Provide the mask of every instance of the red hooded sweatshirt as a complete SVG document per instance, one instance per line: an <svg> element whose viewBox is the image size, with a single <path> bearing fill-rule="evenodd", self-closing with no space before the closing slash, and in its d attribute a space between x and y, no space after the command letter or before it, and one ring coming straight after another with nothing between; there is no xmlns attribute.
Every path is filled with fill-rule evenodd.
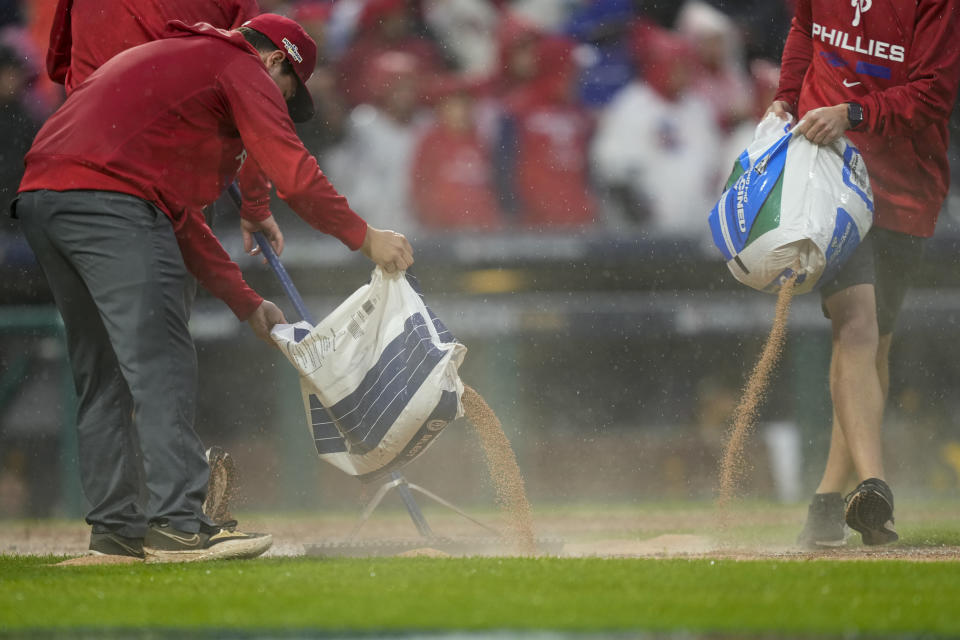
<svg viewBox="0 0 960 640"><path fill-rule="evenodd" d="M238 32L172 22L169 37L130 49L113 57L72 93L61 108L44 124L25 160L27 166L19 191L92 189L126 193L154 203L170 217L175 230L190 229L189 237L180 238L187 267L209 291L226 302L241 320L249 316L263 300L244 283L237 264L233 263L202 220L201 208L213 202L233 179L248 153L277 186L278 193L309 225L337 237L352 250L361 247L367 227L330 184L296 134L280 90L268 74L258 54Z"/></svg>
<svg viewBox="0 0 960 640"><path fill-rule="evenodd" d="M573 89L576 67L573 58L573 43L565 38L553 37L539 43L539 71L535 79L509 96L506 101L508 111L517 124L517 147L515 187L522 211L522 223L532 227L589 225L595 222L596 207L589 185L587 151L594 125L591 115L574 99Z"/></svg>
<svg viewBox="0 0 960 640"><path fill-rule="evenodd" d="M64 85L68 94L105 62L123 50L161 38L167 22L174 19L190 24L204 22L220 28L233 29L260 13L256 0L208 0L201 2L194 0L59 0L54 18L46 60L47 72L51 79ZM83 36L75 39L74 32Z"/></svg>
<svg viewBox="0 0 960 640"><path fill-rule="evenodd" d="M846 133L864 155L875 197L875 224L879 227L921 237L930 237L949 187L947 123L960 80L960 7L957 0L859 0L841 2L834 0L797 0L796 14L784 48L779 89L776 99L787 102L800 117L812 109L855 100L864 107L863 125Z"/></svg>
<svg viewBox="0 0 960 640"><path fill-rule="evenodd" d="M179 20L187 24L204 22L218 28L234 29L260 13L256 0L214 0L199 2L192 0L58 0L51 31L46 61L48 75L55 82L63 84L68 95L106 61L122 51L163 37L169 20ZM246 164L237 178L243 195L242 218L258 222L271 215L269 207L270 185L257 169L255 163Z"/></svg>
<svg viewBox="0 0 960 640"><path fill-rule="evenodd" d="M424 135L418 144L413 158L411 195L420 221L426 227L443 230L458 229L470 229L495 230L501 227L501 218L493 185L489 154L475 131L455 131L437 122Z"/></svg>

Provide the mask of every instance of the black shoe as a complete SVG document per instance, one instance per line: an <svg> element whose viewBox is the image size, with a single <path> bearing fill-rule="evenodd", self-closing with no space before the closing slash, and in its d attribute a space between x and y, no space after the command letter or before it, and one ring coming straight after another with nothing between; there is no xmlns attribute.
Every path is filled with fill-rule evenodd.
<svg viewBox="0 0 960 640"><path fill-rule="evenodd" d="M807 519L803 529L797 539L797 544L803 547L813 549L824 547L837 547L845 544L844 515L844 500L839 492L835 493L815 494L809 507Z"/></svg>
<svg viewBox="0 0 960 640"><path fill-rule="evenodd" d="M887 544L897 541L899 537L893 528L894 520L893 513L894 503L893 494L886 482L877 478L869 478L859 484L855 490L847 495L844 518L848 526L861 533L863 543L869 546Z"/></svg>
<svg viewBox="0 0 960 640"><path fill-rule="evenodd" d="M94 554L101 555L123 556L140 558L144 558L143 538L130 538L114 533L91 533L89 548Z"/></svg>
<svg viewBox="0 0 960 640"><path fill-rule="evenodd" d="M233 520L229 510L229 503L235 491L237 480L236 468L232 457L220 447L215 446L207 449L206 454L210 470L206 497L203 507L204 513L212 520L217 523L223 523Z"/></svg>
<svg viewBox="0 0 960 640"><path fill-rule="evenodd" d="M272 546L272 536L268 534L244 533L236 530L236 520L217 526L209 526L201 523L201 530L197 533L191 533L175 529L165 522L152 523L143 541L144 552L148 561L161 562L183 562L222 559L252 558L260 555Z"/></svg>

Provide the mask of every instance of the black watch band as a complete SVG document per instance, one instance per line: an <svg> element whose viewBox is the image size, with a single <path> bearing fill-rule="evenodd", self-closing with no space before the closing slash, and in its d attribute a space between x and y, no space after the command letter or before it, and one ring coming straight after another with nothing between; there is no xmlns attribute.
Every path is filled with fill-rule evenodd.
<svg viewBox="0 0 960 640"><path fill-rule="evenodd" d="M848 102L847 116L850 124L850 129L855 130L862 124L864 118L862 106L856 102Z"/></svg>

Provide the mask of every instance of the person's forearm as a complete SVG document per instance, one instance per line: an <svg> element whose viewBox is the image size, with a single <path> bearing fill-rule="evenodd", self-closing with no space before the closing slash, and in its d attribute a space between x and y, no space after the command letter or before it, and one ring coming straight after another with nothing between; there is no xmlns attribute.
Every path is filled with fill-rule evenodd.
<svg viewBox="0 0 960 640"><path fill-rule="evenodd" d="M240 216L244 219L253 222L261 222L272 214L269 207L270 201L270 183L254 159L248 156L237 175L237 181L242 197L242 205L240 209Z"/></svg>
<svg viewBox="0 0 960 640"><path fill-rule="evenodd" d="M306 150L293 127L278 89L264 72L251 77L246 61L240 61L235 65L229 67L221 80L221 87L230 103L233 116L246 150L276 187L278 196L285 200L298 215L314 228L338 238L353 251L362 245L368 225L349 206L345 197L339 194L320 169L316 159Z"/></svg>
<svg viewBox="0 0 960 640"><path fill-rule="evenodd" d="M207 291L227 304L241 322L247 320L263 301L263 298L250 288L244 280L237 264L232 261L208 226L199 210L186 213L187 218L175 234L187 269Z"/></svg>

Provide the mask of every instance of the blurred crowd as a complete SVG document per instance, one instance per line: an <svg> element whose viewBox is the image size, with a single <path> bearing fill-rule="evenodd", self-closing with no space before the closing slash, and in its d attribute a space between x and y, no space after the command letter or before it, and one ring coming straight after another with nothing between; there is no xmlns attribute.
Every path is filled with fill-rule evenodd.
<svg viewBox="0 0 960 640"><path fill-rule="evenodd" d="M407 231L610 228L639 230L657 236L706 238L705 219L739 150L744 147L777 86L777 62L791 17L790 0L695 0L668 2L632 0L259 0L261 11L285 14L300 22L319 44L320 54L310 87L317 103L317 117L298 131L335 186L372 225ZM63 99L61 88L46 79L43 63L55 0L0 1L0 193L4 204L14 195L22 167L22 157L38 127Z"/></svg>

